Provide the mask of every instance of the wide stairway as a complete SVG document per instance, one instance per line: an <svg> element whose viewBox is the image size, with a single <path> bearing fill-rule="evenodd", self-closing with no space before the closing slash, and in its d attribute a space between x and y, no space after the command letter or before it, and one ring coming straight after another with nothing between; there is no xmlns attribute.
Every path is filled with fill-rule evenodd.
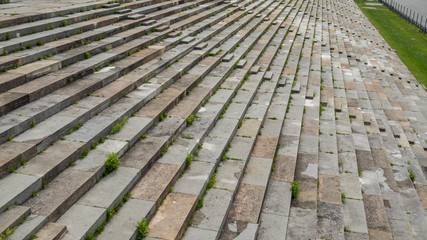
<svg viewBox="0 0 427 240"><path fill-rule="evenodd" d="M29 0L17 1L0 5L0 166L0 239L16 240L25 239L112 239L186 240L211 239L426 239L427 233L427 93L352 0L185 0L57 1L54 5L45 0L33 6Z"/></svg>

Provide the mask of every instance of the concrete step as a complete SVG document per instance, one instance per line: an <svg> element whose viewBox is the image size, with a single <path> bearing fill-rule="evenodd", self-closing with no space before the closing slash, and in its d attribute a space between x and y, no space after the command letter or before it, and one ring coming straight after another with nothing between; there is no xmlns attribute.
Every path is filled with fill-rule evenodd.
<svg viewBox="0 0 427 240"><path fill-rule="evenodd" d="M7 105L12 106L12 110L13 109L20 105L13 105L21 103L31 102L40 97L35 92L31 93L32 97L26 96L15 93L24 91L29 95L28 88L34 88L34 85L43 85L47 80L51 81L54 74L57 79L59 75L63 77L56 81L57 86L56 88L63 86L69 81L73 81L78 79L85 75L90 74L95 69L105 66L108 62L117 60L117 57L122 57L131 52L135 51L135 49L147 46L152 41L148 40L147 42L139 43L129 49L124 48L122 52L118 51L113 52L116 54L112 55L105 53L101 53L100 55L106 54L110 56L110 57L105 58L101 56L95 56L91 59L85 60L87 61L82 68L82 66L77 66L72 69L83 69L83 71L74 72L67 69L62 70L57 73L52 74L52 77L49 78L49 75L41 79L36 79L34 83L27 83L27 86L24 85L20 87L14 88L10 90L13 94L7 92L3 94L5 103L2 100L3 107L6 111ZM51 92L54 88L47 89L47 85L46 88L42 88L39 90L47 91L47 93ZM87 59L88 52L83 52L78 56L83 57L84 55ZM95 58L103 59L103 62L96 62ZM105 45L104 47L101 46L96 49L105 49ZM88 65L89 61L91 63L95 63L95 65ZM146 32L150 30L144 30L140 32L142 33ZM135 43L139 42L137 40L132 41ZM209 8L207 6L201 10ZM194 14L198 12L194 12L188 14ZM156 37L155 39L160 39L162 38ZM202 18L206 18L204 15ZM21 99L18 99L20 95ZM78 58L74 60L75 62ZM8 103L7 101L12 101ZM52 84L48 85L52 86Z"/></svg>
<svg viewBox="0 0 427 240"><path fill-rule="evenodd" d="M34 136L34 134L30 133L32 134L27 135L32 137L31 138L35 137ZM21 137L21 139L27 141L27 138L23 137ZM45 136L46 132L44 131L42 131L44 135ZM44 141L50 142L45 138L44 137L45 140ZM46 124L48 123L44 124L47 126L51 124ZM99 107L97 111L101 110L99 109ZM57 135L55 136L59 136L61 135ZM95 110L94 108L92 111Z"/></svg>
<svg viewBox="0 0 427 240"><path fill-rule="evenodd" d="M140 21L134 21L118 25L110 25L121 20L119 17L99 17L101 18L89 20L97 25L97 29L81 33L73 37L54 41L48 43L44 46L34 46L32 49L21 51L17 53L12 53L6 57L0 59L1 64L0 71L5 68L9 69L33 62L41 59L70 49L74 47L78 47L84 44L89 44L94 41L99 41L99 40L120 32L125 31L135 32L135 30L130 31L131 28L136 27ZM178 10L187 8L190 4L183 4L174 7L174 2L166 2L147 6L140 8L134 10L141 13L151 12L155 9L164 9L163 12L159 10L159 15L151 15L145 19L147 20L172 15ZM154 28L143 29L142 35ZM184 18L188 13L184 15L180 15L179 18ZM96 52L89 51L93 56ZM105 47L104 47L100 48L103 52ZM64 65L69 65L69 63L64 63ZM40 41L41 45L45 43ZM197 8L195 11L199 11ZM124 39L127 41L130 39Z"/></svg>
<svg viewBox="0 0 427 240"><path fill-rule="evenodd" d="M214 165L209 162L216 162L220 159L218 155L210 153L212 150L210 144L220 144L222 145L215 146L216 152L222 152L224 151L219 149L226 149L227 144L216 143L212 141L209 135L207 139L204 144L209 147L205 150L203 147L196 159L203 161L195 163L187 170L182 178L178 180L178 181L174 187L174 191L180 192L188 194L193 194L197 196L202 196L204 187L209 178L213 173L202 169L207 168L198 165L212 165L207 169L214 169ZM213 137L219 138L219 137L223 138L226 133L233 135L234 130L228 131L220 130L224 124L225 122L228 127L232 123L228 120L224 122L221 118L216 124L216 126L210 134ZM197 176L200 178L201 182L198 179L197 183L193 180L191 188L185 188L182 186L189 186L190 180ZM155 222L156 216L151 220ZM205 160L208 163L203 163ZM214 100L212 97L210 101ZM259 82L262 79L258 79ZM234 122L235 125L238 122ZM210 140L213 143L209 143ZM153 237L157 237L154 234ZM217 231L221 230L219 228ZM228 141L224 142L227 143Z"/></svg>
<svg viewBox="0 0 427 240"><path fill-rule="evenodd" d="M25 220L30 214L31 213L31 209L27 207L17 205L11 207L0 215L0 234L4 234L8 231L12 230L19 225L20 225L20 222Z"/></svg>
<svg viewBox="0 0 427 240"><path fill-rule="evenodd" d="M85 165L80 166L81 164L81 163L77 163L76 167L73 168L74 171L83 171L81 170L88 171L94 171L92 170L83 168L81 167ZM96 172L100 172L99 167L95 168L94 168ZM92 151L87 157L87 159L90 159L92 154ZM53 210L47 210L48 212L51 211L55 211ZM73 138L72 134L70 137L71 138ZM67 169L64 173L68 171ZM58 179L57 177L54 181ZM44 194L42 195L44 195L48 194L46 193ZM50 190L53 191L57 191L55 190ZM41 209L44 210L46 209ZM184 80L183 78L182 80ZM77 134L76 136L78 136ZM110 141L109 139L108 141ZM83 161L84 161L83 159L82 163Z"/></svg>
<svg viewBox="0 0 427 240"><path fill-rule="evenodd" d="M16 131L17 126L13 126L11 129L10 127L5 129L6 131L3 133L5 138L8 138L11 134L11 132ZM38 123L39 120L37 119L26 119L26 125L29 126L32 124L34 124L33 121L34 120L36 120L35 123ZM20 115L28 115L28 113L24 112L22 112L18 111L17 114ZM114 73L108 74L108 72L105 72L107 73L103 75L110 76L115 76ZM99 77L95 77L95 80L96 78L98 82L99 81ZM93 80L90 80L90 82L93 82ZM84 96L84 92L82 95ZM61 93L64 94L64 93L65 92ZM48 103L52 104L50 102ZM44 118L40 119L43 120L43 119ZM71 85L70 87L72 88ZM74 96L77 97L79 96ZM49 99L51 98L46 98ZM90 76L89 78L91 78ZM109 81L111 81L110 79ZM85 86L84 84L83 86ZM91 91L90 89L89 91ZM56 97L55 99L57 99ZM50 101L52 100L48 100ZM68 104L70 104L69 102ZM144 50L143 51L144 53ZM75 93L75 90L74 91Z"/></svg>
<svg viewBox="0 0 427 240"><path fill-rule="evenodd" d="M35 234L37 237L37 238L49 240L57 240L61 239L64 234L67 230L65 226L55 223L49 222L49 223Z"/></svg>
<svg viewBox="0 0 427 240"><path fill-rule="evenodd" d="M146 184L142 184L144 185L140 185L143 186L149 186ZM138 196L140 196L139 194ZM175 146L175 145L174 144L174 146ZM166 155L165 154L165 156L166 156Z"/></svg>

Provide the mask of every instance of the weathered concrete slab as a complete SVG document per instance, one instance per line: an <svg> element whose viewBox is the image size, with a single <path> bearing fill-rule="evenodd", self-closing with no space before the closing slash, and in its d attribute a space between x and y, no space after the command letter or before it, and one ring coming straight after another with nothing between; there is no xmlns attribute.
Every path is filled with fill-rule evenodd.
<svg viewBox="0 0 427 240"><path fill-rule="evenodd" d="M10 229L12 229L18 225L21 220L25 219L29 215L31 211L30 208L23 206L11 206L10 209L0 214L0 233L3 233Z"/></svg>
<svg viewBox="0 0 427 240"><path fill-rule="evenodd" d="M47 220L45 216L40 216L32 214L33 215L29 215L25 222L20 225L19 228L15 229L15 230L12 235L9 236L8 239L13 240L17 240L28 239L32 236L45 225Z"/></svg>
<svg viewBox="0 0 427 240"><path fill-rule="evenodd" d="M180 178L178 180L174 186L174 192L178 192L200 196L202 195L205 187L208 182L210 177L213 173L215 164L214 163L206 162L194 161L191 165L186 171L184 175Z"/></svg>
<svg viewBox="0 0 427 240"><path fill-rule="evenodd" d="M170 188L171 183L176 180L177 176L180 166L169 164L155 163L147 173L132 189L131 194L133 198L148 201L155 202L156 204L160 204L159 200L163 199L168 192Z"/></svg>
<svg viewBox="0 0 427 240"><path fill-rule="evenodd" d="M112 208L116 204L120 202L124 196L136 182L140 175L139 169L128 168L124 167L120 167L116 170L105 177L80 199L77 203L81 205L91 206L95 207L104 208Z"/></svg>
<svg viewBox="0 0 427 240"><path fill-rule="evenodd" d="M98 239L131 239L135 237L137 232L136 223L140 221L144 218L153 214L155 209L155 202L146 201L135 199L129 199L123 206L113 219L109 223L105 228L103 232L98 236Z"/></svg>
<svg viewBox="0 0 427 240"><path fill-rule="evenodd" d="M0 211L3 212L7 207L16 203L22 203L32 195L32 193L36 191L41 188L42 184L41 180L38 177L21 174L11 174L0 180L0 191L2 194L2 198L0 198Z"/></svg>
<svg viewBox="0 0 427 240"><path fill-rule="evenodd" d="M57 223L50 222L39 231L35 234L38 238L42 239L53 240L59 239L63 236L66 231L66 227L62 225Z"/></svg>
<svg viewBox="0 0 427 240"><path fill-rule="evenodd" d="M196 211L192 221L192 227L196 227L201 229L205 229L214 231L219 232L226 220L227 214L231 206L232 194L231 192L225 190L215 189L210 189L204 197L203 206L200 210Z"/></svg>
<svg viewBox="0 0 427 240"><path fill-rule="evenodd" d="M56 223L66 226L67 231L62 239L80 239L85 238L85 235L89 233L93 233L97 227L106 219L106 209L102 208L81 205L75 204L63 215L61 217Z"/></svg>
<svg viewBox="0 0 427 240"><path fill-rule="evenodd" d="M174 239L179 238L182 234L185 226L190 217L189 213L196 207L197 196L183 193L170 193L166 198L163 205L160 206L157 212L153 218L150 222L149 226L150 230L148 237L160 238L167 239Z"/></svg>

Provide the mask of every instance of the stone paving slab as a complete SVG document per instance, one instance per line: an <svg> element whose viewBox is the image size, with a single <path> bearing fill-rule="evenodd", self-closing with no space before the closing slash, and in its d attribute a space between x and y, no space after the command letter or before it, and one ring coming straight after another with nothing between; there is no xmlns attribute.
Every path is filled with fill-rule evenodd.
<svg viewBox="0 0 427 240"><path fill-rule="evenodd" d="M178 171L180 166L169 164L155 163L148 173L138 182L132 190L131 194L133 198L143 200L155 202L156 204L160 204L160 199L163 199L167 192L164 191L169 191L169 187L175 178L176 181Z"/></svg>
<svg viewBox="0 0 427 240"><path fill-rule="evenodd" d="M34 197L25 202L25 206L31 207L33 213L48 217L49 220L55 220L60 217L64 210L76 200L70 197L70 195L77 196L87 191L87 189L95 183L95 178L93 173L70 170L67 170L62 173L49 184L49 186L44 189Z"/></svg>
<svg viewBox="0 0 427 240"><path fill-rule="evenodd" d="M83 239L87 233L94 232L97 226L101 224L106 218L106 209L94 207L75 204L63 215L62 214L61 218L56 222L67 227L67 231L62 239Z"/></svg>
<svg viewBox="0 0 427 240"><path fill-rule="evenodd" d="M40 178L33 176L26 175L22 174L11 174L2 179L0 183L0 190L2 193L2 197L0 203L0 211L3 212L7 207L16 203L22 203L32 195L32 193L36 191L42 187L42 182Z"/></svg>
<svg viewBox="0 0 427 240"><path fill-rule="evenodd" d="M212 230L218 233L221 229L226 220L225 216L226 216L231 206L230 202L232 198L232 194L231 192L218 189L210 189L204 198L203 206L200 210L195 213L192 221L190 226L200 229Z"/></svg>
<svg viewBox="0 0 427 240"><path fill-rule="evenodd" d="M201 196L210 177L213 173L215 164L210 162L204 162L195 161L191 165L186 171L184 175L180 178L178 180L174 186L174 192L179 192L183 193L196 195Z"/></svg>
<svg viewBox="0 0 427 240"><path fill-rule="evenodd" d="M0 233L3 233L10 229L12 229L19 224L19 221L26 218L31 212L30 208L23 206L12 206L10 209L4 212L0 215Z"/></svg>
<svg viewBox="0 0 427 240"><path fill-rule="evenodd" d="M106 226L104 230L98 237L98 239L132 239L136 237L136 233L137 231L136 227L136 223L140 221L144 218L153 214L154 210L154 203L149 201L145 201L136 199L129 199L126 203L120 210L117 214Z"/></svg>
<svg viewBox="0 0 427 240"><path fill-rule="evenodd" d="M116 204L121 201L124 196L136 182L140 175L139 170L130 168L121 167L114 172L103 178L101 182L97 184L78 201L77 204L91 206L101 208L112 208Z"/></svg>
<svg viewBox="0 0 427 240"><path fill-rule="evenodd" d="M42 226L46 224L46 217L32 214L33 215L29 215L25 222L20 225L13 233L14 234L10 235L8 239L15 240L28 239L36 233Z"/></svg>
<svg viewBox="0 0 427 240"><path fill-rule="evenodd" d="M63 236L66 231L66 227L62 225L57 223L49 222L48 224L35 234L38 238L43 239L54 240L59 239Z"/></svg>
<svg viewBox="0 0 427 240"><path fill-rule="evenodd" d="M155 216L150 222L149 226L150 230L148 237L152 237L166 239L174 239L178 238L182 235L184 228L183 230L182 226L186 225L181 223L189 221L190 216L187 214L193 211L190 210L196 207L197 196L183 193L177 193L173 192L175 193L168 194L165 200L164 199L164 204L160 206ZM173 212L171 208L174 208Z"/></svg>

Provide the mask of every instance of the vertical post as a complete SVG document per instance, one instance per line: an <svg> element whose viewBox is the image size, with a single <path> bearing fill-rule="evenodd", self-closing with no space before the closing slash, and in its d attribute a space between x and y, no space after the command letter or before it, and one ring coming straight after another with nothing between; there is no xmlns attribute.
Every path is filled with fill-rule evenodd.
<svg viewBox="0 0 427 240"><path fill-rule="evenodd" d="M415 22L415 26L418 26L418 12L417 14L417 21Z"/></svg>

